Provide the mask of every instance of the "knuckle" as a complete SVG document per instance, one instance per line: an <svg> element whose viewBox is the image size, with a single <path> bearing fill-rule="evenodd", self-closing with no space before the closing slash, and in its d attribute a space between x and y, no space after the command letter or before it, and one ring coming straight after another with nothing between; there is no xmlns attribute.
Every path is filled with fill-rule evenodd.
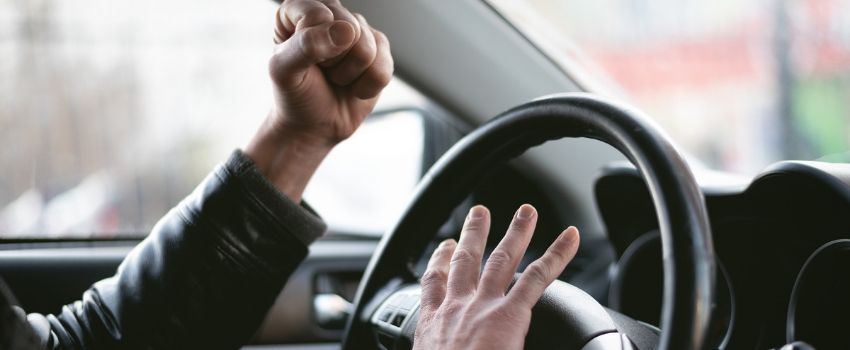
<svg viewBox="0 0 850 350"><path fill-rule="evenodd" d="M324 21L333 21L333 13L327 6L323 6L319 4L314 4L316 5L308 7L306 11L304 11L304 16L309 18L318 20L320 19Z"/></svg>
<svg viewBox="0 0 850 350"><path fill-rule="evenodd" d="M522 311L512 306L515 304L504 304L500 307L496 308L493 312L493 318L500 320L514 320L520 318L520 312Z"/></svg>
<svg viewBox="0 0 850 350"><path fill-rule="evenodd" d="M391 82L393 75L394 68L392 64L389 64L377 70L374 79L377 86L383 87L387 85Z"/></svg>
<svg viewBox="0 0 850 350"><path fill-rule="evenodd" d="M421 284L424 286L431 286L444 283L447 279L448 275L444 270L435 268L433 269L428 269L423 275L421 279Z"/></svg>
<svg viewBox="0 0 850 350"><path fill-rule="evenodd" d="M299 36L298 35L299 45L303 51L304 55L311 57L320 57L322 52L322 46L317 38L315 38L315 31L308 31Z"/></svg>
<svg viewBox="0 0 850 350"><path fill-rule="evenodd" d="M366 18L360 13L356 12L352 12L353 16L362 24L367 24Z"/></svg>
<svg viewBox="0 0 850 350"><path fill-rule="evenodd" d="M457 248L454 253L451 260L451 264L464 263L471 263L475 261L475 255L467 248Z"/></svg>
<svg viewBox="0 0 850 350"><path fill-rule="evenodd" d="M501 270L509 268L513 259L511 254L504 250L497 250L492 253L488 259L487 264L488 268L497 270Z"/></svg>
<svg viewBox="0 0 850 350"><path fill-rule="evenodd" d="M370 55L375 56L378 51L378 43L376 37L371 33L367 33L369 34L361 36L360 41L364 43L364 48Z"/></svg>
<svg viewBox="0 0 850 350"><path fill-rule="evenodd" d="M540 261L537 261L528 266L528 268L522 273L528 276L533 283L538 283L542 285L547 285L551 275L551 270L548 265L545 264Z"/></svg>
<svg viewBox="0 0 850 350"><path fill-rule="evenodd" d="M463 311L463 305L455 300L446 300L441 306L441 312L445 314L452 315L456 315Z"/></svg>
<svg viewBox="0 0 850 350"><path fill-rule="evenodd" d="M327 7L320 5L316 3L312 3L304 9L303 16L311 18L321 16L328 14L329 10Z"/></svg>
<svg viewBox="0 0 850 350"><path fill-rule="evenodd" d="M316 23L331 21L333 20L333 14L330 9L320 3L311 2L302 4L301 13L296 17L294 21L296 25L301 21L305 21L309 25Z"/></svg>
<svg viewBox="0 0 850 350"><path fill-rule="evenodd" d="M387 36L381 31L379 30L373 29L373 33L376 38L376 40L386 44L389 45L389 41Z"/></svg>
<svg viewBox="0 0 850 350"><path fill-rule="evenodd" d="M420 301L421 313L427 315L433 313L436 309L440 307L443 300L441 296L434 293L423 293Z"/></svg>
<svg viewBox="0 0 850 350"><path fill-rule="evenodd" d="M391 44L387 36L383 33L377 30L373 30L373 35L375 39L376 46L380 48L381 51L385 51L391 60L391 55L388 54L391 50Z"/></svg>

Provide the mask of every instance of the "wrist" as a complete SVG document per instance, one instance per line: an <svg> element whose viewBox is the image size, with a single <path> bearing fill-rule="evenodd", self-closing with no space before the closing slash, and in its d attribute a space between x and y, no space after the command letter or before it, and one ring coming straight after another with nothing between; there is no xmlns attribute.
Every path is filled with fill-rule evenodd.
<svg viewBox="0 0 850 350"><path fill-rule="evenodd" d="M335 144L294 129L270 125L274 120L270 117L263 125L244 149L244 153L253 160L259 172L265 176L280 192L296 202L300 202L304 190L313 174Z"/></svg>

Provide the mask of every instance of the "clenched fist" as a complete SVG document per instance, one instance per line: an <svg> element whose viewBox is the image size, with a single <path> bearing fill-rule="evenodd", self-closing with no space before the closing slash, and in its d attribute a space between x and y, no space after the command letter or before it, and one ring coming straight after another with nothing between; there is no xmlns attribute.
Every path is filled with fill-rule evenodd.
<svg viewBox="0 0 850 350"><path fill-rule="evenodd" d="M392 79L393 67L388 40L384 34L370 27L363 16L349 12L338 1L298 0L288 0L283 3L278 12L275 31L275 42L279 43L270 62L270 73L275 86L275 103L274 118L284 128L300 133L318 143L334 144L350 136L372 110L381 91Z"/></svg>
<svg viewBox="0 0 850 350"><path fill-rule="evenodd" d="M298 201L307 182L323 158L332 147L352 134L372 110L380 93L392 78L393 64L388 41L384 34L370 26L363 16L350 12L337 0L286 0L277 11L274 32L275 49L269 63L269 69L274 88L274 105L267 119L245 151L255 162L260 170L286 195Z"/></svg>

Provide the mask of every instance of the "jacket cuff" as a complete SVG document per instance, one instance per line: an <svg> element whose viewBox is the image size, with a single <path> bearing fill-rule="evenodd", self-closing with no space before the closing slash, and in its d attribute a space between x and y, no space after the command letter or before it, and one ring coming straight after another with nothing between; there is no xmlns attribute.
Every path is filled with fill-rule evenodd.
<svg viewBox="0 0 850 350"><path fill-rule="evenodd" d="M288 230L307 247L326 232L326 225L314 210L304 201L300 204L296 203L282 193L263 175L257 169L253 161L241 151L237 149L231 155L224 165L225 169L248 190L249 194L257 198L259 203L267 209L269 213L277 218L279 222L283 222L292 230Z"/></svg>

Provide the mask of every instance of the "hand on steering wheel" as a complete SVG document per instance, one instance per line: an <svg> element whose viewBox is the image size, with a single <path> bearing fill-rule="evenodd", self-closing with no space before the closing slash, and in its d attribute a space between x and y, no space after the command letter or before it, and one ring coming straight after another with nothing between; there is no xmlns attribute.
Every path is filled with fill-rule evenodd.
<svg viewBox="0 0 850 350"><path fill-rule="evenodd" d="M433 254L421 282L422 287L421 308L414 341L414 349L522 349L525 336L528 331L533 307L546 289L561 273L575 255L579 244L578 229L570 227L562 232L540 258L527 267L514 286L510 288L515 272L533 234L537 219L537 212L531 205L525 204L519 208L505 236L490 256L482 273L481 263L490 225L489 211L484 206L476 206L471 209L464 224L459 243L451 239L442 242Z"/></svg>
<svg viewBox="0 0 850 350"><path fill-rule="evenodd" d="M632 108L590 94L570 93L538 99L506 111L461 139L437 161L422 179L410 203L393 228L384 235L363 275L343 342L344 350L406 347L418 335L417 341L432 341L430 348L460 344L466 348L478 341L500 348L521 346L518 341L507 343L504 339L529 332L524 344L548 349L553 344L578 349L587 344L608 344L609 334L616 338L614 348L622 348L623 337L611 313L590 296L565 282L554 281L532 311L532 325L528 327L528 310L544 285L553 280L573 254L576 243L568 244L572 250L564 249L566 238L559 238L542 259L529 267L511 292L506 292L509 281L505 276L513 273L533 229L533 224L519 230L516 223L491 257L480 281L475 273L462 271L477 271L485 229L479 224L469 244L464 237L457 248L450 242L431 267L430 276L424 280L416 280L415 263L452 213L489 172L535 146L565 137L594 139L610 144L631 160L643 177L653 200L661 236L665 277L660 334L645 338L653 344L645 348L668 349L706 349L715 287L715 256L704 197L688 165L672 144L648 117ZM422 317L424 308L426 326L418 327L417 317ZM418 306L411 306L410 300L425 297ZM451 253L461 258L448 258Z"/></svg>

